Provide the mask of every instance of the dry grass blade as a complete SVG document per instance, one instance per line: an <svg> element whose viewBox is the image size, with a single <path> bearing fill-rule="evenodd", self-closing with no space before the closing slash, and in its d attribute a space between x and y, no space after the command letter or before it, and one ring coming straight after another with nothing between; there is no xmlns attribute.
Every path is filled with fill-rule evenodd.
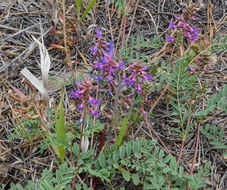
<svg viewBox="0 0 227 190"><path fill-rule="evenodd" d="M48 75L51 63L50 60L49 54L45 46L40 42L33 36L32 36L35 42L39 45L40 53L41 70L43 83L44 88L46 88L47 90L48 84Z"/></svg>
<svg viewBox="0 0 227 190"><path fill-rule="evenodd" d="M24 69L19 72L35 87L41 94L45 94L45 90L46 91L44 87L43 86L42 82L39 81L26 67Z"/></svg>
<svg viewBox="0 0 227 190"><path fill-rule="evenodd" d="M49 96L47 92L48 86L48 75L50 68L51 63L50 60L49 54L44 44L40 42L33 36L32 36L35 42L39 45L40 53L41 72L42 74L42 81L44 89L45 89L42 94L44 97L46 104L46 105L48 109L51 105L50 104Z"/></svg>

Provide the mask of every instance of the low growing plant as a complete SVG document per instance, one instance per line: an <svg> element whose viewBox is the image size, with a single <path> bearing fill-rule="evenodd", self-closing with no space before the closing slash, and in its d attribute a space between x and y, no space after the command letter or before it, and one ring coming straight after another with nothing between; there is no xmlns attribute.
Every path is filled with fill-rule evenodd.
<svg viewBox="0 0 227 190"><path fill-rule="evenodd" d="M217 142L223 142L223 129L218 136L216 130L209 136L209 129L200 128L201 122L218 106L226 111L225 99L227 95L225 86L221 91L208 101L207 107L203 110L198 106L205 93L206 84L199 86L199 74L207 70L209 55L213 54L213 49L226 50L226 38L223 42L214 44L213 40L205 41L199 34L199 28L193 28L190 23L198 19L194 15L197 6L191 5L183 12L182 17L175 17L176 21L170 21L169 30L165 40L156 36L149 42L142 37L132 38L130 44L126 44L117 55L114 50L114 41L107 42L99 29L95 29L97 40L95 46L90 49L92 58L93 68L89 73L90 77L76 82L71 93L71 98L75 100L76 110L76 119L75 123L65 121L65 115L63 107L63 98L60 102L60 111L56 112L54 124L50 124L51 132L46 135L47 139L62 163L54 175L50 169L44 171L40 180L35 184L29 182L26 188L51 189L96 189L99 180L111 189L115 175L122 176L126 183L132 181L134 185L147 189L199 189L206 186L205 182L210 174L211 163L204 164L194 174L194 168L198 147L198 139L200 131L214 141L217 148ZM174 118L175 128L170 128L182 139L181 148L177 159L173 156L154 130L149 135L155 135L164 148L160 147L156 140L151 140L147 137L134 140L128 138L131 132L139 123L155 117L150 107L155 104L151 97L152 93L158 94L160 98L164 97L165 91L167 95L165 101L171 105L170 113ZM184 145L188 137L193 135L192 130L193 126L197 128L194 158L189 173L180 162L183 153ZM172 53L176 58L167 63L161 55L154 61L139 52L140 48L159 48L163 46ZM78 17L82 1L76 1ZM12 185L11 189L22 189L21 185ZM123 6L124 1L117 1L119 5ZM87 181L80 180L83 175ZM94 138L99 139L95 145ZM90 182L89 188L87 184L88 178ZM151 126L147 126L150 131Z"/></svg>

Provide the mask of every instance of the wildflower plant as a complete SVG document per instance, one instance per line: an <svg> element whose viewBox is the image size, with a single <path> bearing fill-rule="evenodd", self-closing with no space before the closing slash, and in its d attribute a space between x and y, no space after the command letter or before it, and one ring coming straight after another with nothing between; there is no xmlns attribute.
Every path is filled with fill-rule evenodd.
<svg viewBox="0 0 227 190"><path fill-rule="evenodd" d="M199 18L194 16L194 15L196 11L196 7L191 6L184 10L183 9L183 13L181 17L176 16L174 17L176 21L177 24L176 24L172 21L170 21L169 25L169 29L172 30L173 30L177 29L178 31L181 30L183 31L183 37L189 40L196 42L198 38L199 33L199 29L198 27L194 28L190 25L191 20L192 21L196 21L200 19ZM172 37L168 34L167 33L167 37L166 41L169 42L174 42L178 39L173 37Z"/></svg>
<svg viewBox="0 0 227 190"><path fill-rule="evenodd" d="M129 86L130 86L138 92L138 94L142 94L142 89L144 82L148 81L151 82L152 80L152 75L149 75L146 71L148 67L144 65L141 65L141 60L139 60L135 63L131 64L128 68L128 69L130 72L129 76L124 78L123 81L124 81L124 85Z"/></svg>
<svg viewBox="0 0 227 190"><path fill-rule="evenodd" d="M166 38L166 42L168 42L172 44L176 43L177 45L181 50L181 54L182 54L183 48L183 44L184 40L186 40L190 42L192 44L188 47L190 48L187 56L188 58L192 57L192 58L188 63L188 67L191 73L193 74L197 74L197 69L199 72L208 70L205 67L207 64L208 59L207 56L199 52L194 52L196 45L195 46L196 42L200 48L201 44L202 41L199 36L199 32L200 32L198 27L194 28L190 25L193 21L197 21L200 19L197 17L195 17L196 10L198 7L194 5L192 5L188 7L189 8L183 10L183 12L182 16L175 16L175 23L174 21L170 21L169 26L169 31L173 31L173 35L167 34ZM206 46L208 45L209 47L210 43L206 41Z"/></svg>
<svg viewBox="0 0 227 190"><path fill-rule="evenodd" d="M99 82L105 79L107 79L108 83L108 87L111 88L111 84L118 85L117 78L117 74L119 71L124 69L124 62L118 63L114 60L114 42L106 42L106 41L102 39L102 35L100 30L96 28L96 32L98 41L95 45L95 47L90 49L91 53L93 57L94 62L93 70L97 72L94 75L95 79Z"/></svg>
<svg viewBox="0 0 227 190"><path fill-rule="evenodd" d="M61 188L70 189L81 189L81 184L75 184L77 179L84 182L83 189L88 189L86 183L90 181L90 189L94 189L99 180L108 184L111 190L112 179L120 173L126 182L133 181L134 185L142 185L144 189L184 189L188 188L195 189L205 187L206 177L210 175L210 164L205 164L199 168L197 173L193 175L194 163L192 163L190 174L187 175L188 168L179 164L184 145L194 124L196 124L198 133L201 120L216 107L227 108L225 103L226 97L226 88L210 101L207 109L201 111L199 103L206 90L198 88L198 74L204 70L210 56L203 53L198 27L192 27L192 21L199 20L195 16L196 6L191 5L183 11L182 16L175 16L175 21L169 21L169 32L166 37L167 47L176 47L176 60L166 64L163 60L159 68L159 59L155 62L149 61L145 63L145 56L141 56L126 48L121 53L119 58L115 53L114 41L108 42L104 39L99 29L95 29L97 42L90 50L91 60L93 67L89 77L83 81L75 81L75 88L71 93L71 98L75 99L79 120L71 125L64 122L63 100L61 100L59 118L56 113L55 121L65 129L57 131L59 139L57 146L62 163L55 179L51 172L46 172L50 178L42 180L38 183L38 187L45 188L42 184L53 189ZM182 142L178 160L174 157L150 125L148 121L149 114L148 109L153 101L155 106L164 96L167 89L170 106L171 116L177 127L173 129L181 138ZM153 133L158 139L160 144L153 140L142 138L126 141L137 124L144 121L146 122L151 137ZM139 38L136 49L140 49L140 45L145 44L147 48L160 48L162 41L157 35L153 45L146 42L143 37ZM81 21L84 17L79 15L82 1L76 1L78 17ZM217 144L219 148L223 140L224 130L221 130ZM69 168L65 161L68 152L70 152L71 163ZM159 96L157 101L150 98L150 94L155 91ZM60 183L59 176L63 176L67 181ZM160 91L156 92L154 86L159 83ZM100 142L94 144L94 139L100 136ZM198 147L195 146L195 155L193 162L196 158ZM201 132L207 135L210 130L206 129ZM218 136L213 133L212 140L216 140ZM110 145L110 138L117 142ZM210 43L205 41L204 48ZM81 176L86 176L85 180L81 180ZM59 141L66 139L67 143ZM133 54L130 58L126 56ZM33 187L31 181L29 186ZM161 143L164 148L160 148ZM126 57L122 56L125 52ZM115 137L111 138L114 133Z"/></svg>
<svg viewBox="0 0 227 190"><path fill-rule="evenodd" d="M99 115L98 107L100 106L100 100L97 100L92 97L92 93L95 92L93 91L99 87L97 85L93 85L93 79L88 79L84 81L86 82L80 82L82 83L75 82L77 89L78 90L73 90L71 94L71 97L80 100L80 104L81 103L77 108L80 112L82 112L80 120L80 124L83 120L86 113L90 114L93 116L98 117Z"/></svg>
<svg viewBox="0 0 227 190"><path fill-rule="evenodd" d="M131 107L134 101L135 95L145 96L144 97L145 100L148 95L144 87L145 82L152 83L152 75L147 73L148 67L139 60L138 61L129 63L128 67L123 61L116 61L114 58L114 42L107 42L102 39L102 35L100 30L96 29L97 38L98 42L96 43L94 48L91 48L91 53L93 57L92 60L94 62L93 71L92 73L98 84L101 81L103 86L106 83L108 87L109 93L115 95L118 93L121 100L118 101L122 102L122 105L128 109ZM147 116L147 113L143 110L144 105L138 105L139 108L143 115ZM130 88L135 92L129 92L128 88ZM118 104L116 96L115 98L115 104ZM120 88L119 92L117 92L117 88Z"/></svg>

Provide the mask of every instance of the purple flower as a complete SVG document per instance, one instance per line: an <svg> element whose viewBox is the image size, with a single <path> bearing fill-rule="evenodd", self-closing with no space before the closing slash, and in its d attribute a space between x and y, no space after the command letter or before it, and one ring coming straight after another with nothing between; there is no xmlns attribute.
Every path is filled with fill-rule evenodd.
<svg viewBox="0 0 227 190"><path fill-rule="evenodd" d="M107 42L107 46L106 50L110 57L113 58L114 52L113 53L114 47L114 42L112 41L108 43Z"/></svg>
<svg viewBox="0 0 227 190"><path fill-rule="evenodd" d="M151 82L153 76L152 75L148 75L147 74L146 79Z"/></svg>
<svg viewBox="0 0 227 190"><path fill-rule="evenodd" d="M138 88L137 89L140 95L142 93L142 89L140 85L141 84L138 84Z"/></svg>
<svg viewBox="0 0 227 190"><path fill-rule="evenodd" d="M126 77L126 78L123 79L125 85L130 86L134 86L135 84L135 80L131 79Z"/></svg>
<svg viewBox="0 0 227 190"><path fill-rule="evenodd" d="M176 39L167 34L167 37L166 42L174 42Z"/></svg>
<svg viewBox="0 0 227 190"><path fill-rule="evenodd" d="M142 92L142 87L145 81L151 81L152 79L152 75L147 74L146 71L148 67L143 64L144 65L140 65L141 61L142 60L138 60L137 62L130 65L128 70L131 72L129 77L125 77L123 80L123 85L130 86L136 90L140 95Z"/></svg>
<svg viewBox="0 0 227 190"><path fill-rule="evenodd" d="M184 21L182 18L175 16L174 17L175 19L179 21Z"/></svg>
<svg viewBox="0 0 227 190"><path fill-rule="evenodd" d="M99 75L95 75L95 79L99 82L103 80L103 76Z"/></svg>
<svg viewBox="0 0 227 190"><path fill-rule="evenodd" d="M82 97L80 91L80 90L73 91L72 89L71 98L76 98L80 99Z"/></svg>
<svg viewBox="0 0 227 190"><path fill-rule="evenodd" d="M107 93L108 96L112 96L112 90L110 89Z"/></svg>
<svg viewBox="0 0 227 190"><path fill-rule="evenodd" d="M88 108L92 115L96 117L99 117L99 111L95 110L93 110L90 108Z"/></svg>
<svg viewBox="0 0 227 190"><path fill-rule="evenodd" d="M100 30L98 29L95 30L95 31L97 35L97 37L99 40L102 36L102 34Z"/></svg>
<svg viewBox="0 0 227 190"><path fill-rule="evenodd" d="M95 66L94 64L94 69L98 69L102 70L103 68L103 66L101 62L97 61L96 62Z"/></svg>
<svg viewBox="0 0 227 190"><path fill-rule="evenodd" d="M124 66L124 62L121 62L121 63L117 65L117 67L119 70L123 70L125 67Z"/></svg>
<svg viewBox="0 0 227 190"><path fill-rule="evenodd" d="M193 30L192 32L194 35L198 35L199 33L199 28L198 27L194 29Z"/></svg>
<svg viewBox="0 0 227 190"><path fill-rule="evenodd" d="M95 48L91 48L90 51L92 55L95 55L97 51L97 47L93 47Z"/></svg>
<svg viewBox="0 0 227 190"><path fill-rule="evenodd" d="M191 36L188 38L191 40L196 41L197 38L199 34L199 28L198 27L196 28L191 30Z"/></svg>
<svg viewBox="0 0 227 190"><path fill-rule="evenodd" d="M196 74L195 68L194 70L189 64L188 66L189 68L192 73Z"/></svg>
<svg viewBox="0 0 227 190"><path fill-rule="evenodd" d="M176 27L176 26L173 21L170 21L169 28L170 29L175 29Z"/></svg>
<svg viewBox="0 0 227 190"><path fill-rule="evenodd" d="M184 37L189 38L190 37L190 33L185 31L184 33Z"/></svg>
<svg viewBox="0 0 227 190"><path fill-rule="evenodd" d="M114 82L117 87L118 85L120 84L116 81Z"/></svg>
<svg viewBox="0 0 227 190"><path fill-rule="evenodd" d="M82 111L84 108L84 103L81 104L77 107L79 111Z"/></svg>
<svg viewBox="0 0 227 190"><path fill-rule="evenodd" d="M95 75L94 78L99 82L103 80L103 76L99 75Z"/></svg>
<svg viewBox="0 0 227 190"><path fill-rule="evenodd" d="M107 80L109 81L107 82L111 82L112 80L112 79L111 75L109 75Z"/></svg>
<svg viewBox="0 0 227 190"><path fill-rule="evenodd" d="M106 56L102 56L100 59L101 63L103 64L107 64L108 62L108 58Z"/></svg>
<svg viewBox="0 0 227 190"><path fill-rule="evenodd" d="M192 41L196 41L197 37L198 36L193 35L191 37L190 35L188 39Z"/></svg>
<svg viewBox="0 0 227 190"><path fill-rule="evenodd" d="M100 106L100 100L97 100L93 99L90 95L89 97L89 102L91 106L98 106L96 107Z"/></svg>
<svg viewBox="0 0 227 190"><path fill-rule="evenodd" d="M199 28L197 28L193 29L190 25L190 21L197 20L199 18L192 16L191 15L189 19L187 15L185 10L184 12L183 10L183 16L182 18L175 16L175 19L179 21L180 23L177 25L175 25L173 21L170 21L169 28L170 29L180 28L182 29L184 33L184 37L187 38L192 41L196 41L199 34ZM167 42L175 42L173 41L177 40L169 35L167 35L166 43ZM194 14L194 13L195 12L191 13Z"/></svg>
<svg viewBox="0 0 227 190"><path fill-rule="evenodd" d="M72 91L72 93L71 97L74 97L80 100L77 100L83 102L77 107L80 112L81 112L85 109L87 109L89 113L97 117L98 117L98 111L94 111L93 108L95 105L96 109L99 105L100 107L100 100L95 100L95 99L91 97L91 95L98 86L94 86L93 83L93 79L86 79L85 82L84 82L80 84L76 82L75 83L78 89L76 91ZM81 117L83 120L83 113ZM83 106L85 106L85 102L86 104L86 108ZM86 103L87 101L88 103Z"/></svg>

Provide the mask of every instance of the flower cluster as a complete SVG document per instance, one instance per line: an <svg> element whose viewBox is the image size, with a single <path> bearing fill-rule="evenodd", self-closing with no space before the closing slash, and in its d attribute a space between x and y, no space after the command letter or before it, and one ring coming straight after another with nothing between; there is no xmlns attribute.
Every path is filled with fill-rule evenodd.
<svg viewBox="0 0 227 190"><path fill-rule="evenodd" d="M106 78L107 78L108 83L109 87L112 82L116 85L117 85L117 81L116 83L115 79L117 76L117 70L123 70L124 68L124 64L123 62L119 63L116 62L113 57L114 57L114 43L112 42L107 42L101 39L102 36L100 30L96 29L96 32L98 41L95 46L94 48L90 49L93 56L95 60L95 63L93 67L93 71L96 70L97 72L94 76L97 81L101 81Z"/></svg>
<svg viewBox="0 0 227 190"><path fill-rule="evenodd" d="M147 66L143 65L140 65L141 61L142 60L139 60L128 67L131 72L129 76L130 77L125 77L123 81L124 81L124 85L129 86L130 86L136 90L140 94L142 94L142 88L145 81L147 81L151 82L152 78L152 75L147 74L145 71L147 70Z"/></svg>
<svg viewBox="0 0 227 190"><path fill-rule="evenodd" d="M121 108L129 109L133 103L134 99L135 93L128 92L125 87L131 86L133 88L141 95L145 96L144 101L140 102L139 114L142 113L145 117L147 114L144 110L142 105L146 102L147 92L145 87L146 83L150 83L152 79L152 75L146 74L147 66L141 64L141 59L137 62L133 63L125 70L124 62L118 62L114 60L114 42L107 42L104 40L102 40L102 35L100 30L96 29L96 32L98 41L93 48L90 49L91 53L93 57L93 61L94 65L91 73L92 79L88 79L83 82L75 82L77 91L72 91L71 97L78 99L80 103L77 108L81 113L81 117L78 124L82 124L84 120L84 116L87 114L97 117L99 116L99 112L100 100L94 99L92 95L94 91L98 92L102 91L102 84L108 84L109 93L115 94L114 88L118 85L117 80L120 76L119 71L123 70L127 71L126 77L123 77L120 87L120 97L118 100L122 106ZM96 84L99 84L94 86L94 80L96 80ZM104 83L100 82L104 80ZM108 110L111 112L112 110Z"/></svg>
<svg viewBox="0 0 227 190"><path fill-rule="evenodd" d="M199 32L199 28L194 28L190 26L190 22L192 21L196 21L199 19L198 18L194 16L195 12L198 7L193 4L184 10L182 16L180 17L175 16L176 22L170 21L169 25L169 29L172 30L177 30L174 35L175 36L170 36L168 33L166 41L171 43L176 42L177 44L182 43L183 39L184 38L197 43L192 43L189 48L192 48L196 55L196 58L193 56L194 59L192 64L188 66L191 73L196 74L198 69L198 71L207 71L206 66L208 64L209 60L208 55L199 52L197 45L202 47L202 50L204 50L204 41L206 46L210 45L209 39L208 41L207 39L203 41L199 38L198 39Z"/></svg>
<svg viewBox="0 0 227 190"><path fill-rule="evenodd" d="M77 89L76 91L72 91L71 96L72 98L76 98L80 100L81 102L81 104L77 107L80 112L81 112L85 109L92 115L96 117L100 116L99 115L99 111L97 110L100 105L100 100L93 99L91 95L94 90L98 88L98 86L94 86L93 83L93 79L88 79L83 83L79 84L78 82L75 82ZM82 113L81 120L80 119L81 123L84 117L84 113Z"/></svg>
<svg viewBox="0 0 227 190"><path fill-rule="evenodd" d="M100 30L99 29L95 29L98 41L95 45L94 48L92 48L90 49L91 53L92 54L94 58L99 59L104 56L105 52L109 55L110 55L111 58L113 58L114 43L111 41L112 42L107 42L104 40L102 40L102 34Z"/></svg>
<svg viewBox="0 0 227 190"><path fill-rule="evenodd" d="M197 41L197 40L199 33L199 28L193 28L190 26L190 22L192 21L196 21L199 19L196 17L192 15L195 13L195 9L194 11L193 8L188 8L188 9L183 11L183 15L184 16L180 17L175 16L175 18L178 22L178 24L176 24L172 21L170 21L169 28L171 30L175 30L176 28L178 29L182 29L184 33L184 37L192 41ZM175 42L176 40L177 39L167 34L167 38L166 41L169 42Z"/></svg>

